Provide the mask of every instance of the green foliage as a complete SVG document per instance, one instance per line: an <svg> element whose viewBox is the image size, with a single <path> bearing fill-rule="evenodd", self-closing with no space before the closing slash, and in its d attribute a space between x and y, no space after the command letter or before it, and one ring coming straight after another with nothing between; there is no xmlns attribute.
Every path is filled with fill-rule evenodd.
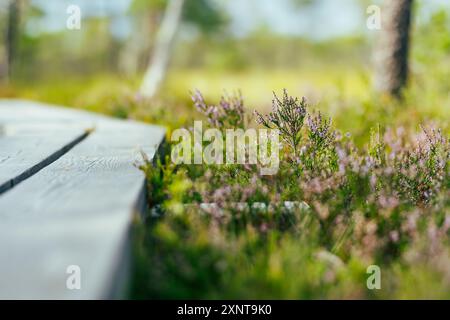
<svg viewBox="0 0 450 320"><path fill-rule="evenodd" d="M275 99L275 111L267 118L258 113L262 124L272 128L281 122L296 127L300 116L309 120L302 139L298 141L301 151L299 161L292 161L292 156L283 156L278 173L272 176L259 176L257 166L221 165L155 165L148 163L142 167L148 176L152 205L161 209L160 214L149 219L136 240L137 267L133 291L134 298L341 298L355 298L450 297L449 282L438 282L439 277L448 277L450 217L448 195L450 183L450 144L441 131L423 128L419 133L401 127L384 129L379 125L371 131L369 144L364 148L357 148L349 137L332 128L331 122L318 113L307 114L304 101L289 96L285 90L284 99ZM366 268L371 264L380 265L383 275L382 290L377 293L366 288ZM409 284L414 273L418 275L420 288L416 291ZM286 138L299 131L286 129L280 133ZM308 204L288 208L283 201ZM206 116L214 119L215 115L199 107ZM291 144L290 139L284 139L286 146ZM204 103L203 97L193 101Z"/></svg>
<svg viewBox="0 0 450 320"><path fill-rule="evenodd" d="M136 13L141 12L147 10L154 10L163 11L167 4L167 0L133 0L130 6L130 10L132 13Z"/></svg>
<svg viewBox="0 0 450 320"><path fill-rule="evenodd" d="M187 22L199 27L201 31L208 35L215 32L219 31L227 22L227 18L223 12L213 1L209 0L186 0L184 11L184 20Z"/></svg>
<svg viewBox="0 0 450 320"><path fill-rule="evenodd" d="M212 0L185 0L183 11L183 21L197 27L203 32L208 35L217 31L227 23L227 19L223 12L217 6ZM161 16L169 2L166 0L133 0L130 9L131 13L141 13L147 11L159 12Z"/></svg>

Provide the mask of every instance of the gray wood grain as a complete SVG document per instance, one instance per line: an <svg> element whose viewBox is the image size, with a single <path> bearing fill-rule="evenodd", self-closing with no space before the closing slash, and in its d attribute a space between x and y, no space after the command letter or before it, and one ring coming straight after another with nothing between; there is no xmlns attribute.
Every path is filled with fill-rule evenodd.
<svg viewBox="0 0 450 320"><path fill-rule="evenodd" d="M9 136L0 136L0 194L8 190L30 176L57 159L75 145L87 136L87 132L80 129L78 130L72 129L70 130L65 130L42 133L38 133L31 135L14 134Z"/></svg>
<svg viewBox="0 0 450 320"><path fill-rule="evenodd" d="M93 123L95 129L87 137L58 159L4 194L0 195L0 298L21 298L96 299L111 297L113 288L123 280L118 275L126 269L129 231L134 212L142 209L145 191L145 177L133 164L141 159L140 154L141 149L152 159L166 135L163 128L130 121L122 121L76 111L71 117L72 110L57 109L46 106L36 106L27 102L18 102L16 108L24 107L44 122L55 123L39 112L48 113L48 117L78 126ZM69 265L78 265L81 269L81 290L69 290L66 286L66 270ZM9 123L21 123L18 119L10 114ZM54 115L60 110L64 114Z"/></svg>
<svg viewBox="0 0 450 320"><path fill-rule="evenodd" d="M87 130L95 126L95 121L86 114L66 109L61 109L18 100L0 100L0 194L4 192L57 159L87 135Z"/></svg>

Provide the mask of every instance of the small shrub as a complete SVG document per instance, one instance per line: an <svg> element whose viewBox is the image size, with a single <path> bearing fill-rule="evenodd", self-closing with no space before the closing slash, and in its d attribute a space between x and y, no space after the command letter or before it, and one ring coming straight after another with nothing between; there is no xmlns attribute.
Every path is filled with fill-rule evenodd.
<svg viewBox="0 0 450 320"><path fill-rule="evenodd" d="M270 129L277 129L280 131L282 139L290 146L294 157L298 157L299 146L301 139L301 130L304 124L304 121L307 114L307 107L306 98L299 99L288 95L287 89L284 89L281 101L274 92L274 97L272 104L272 112L265 117L256 111L254 112L257 117L257 122Z"/></svg>
<svg viewBox="0 0 450 320"><path fill-rule="evenodd" d="M151 219L146 236L139 243L146 248L140 254L140 271L145 280L145 290L151 297L192 298L306 298L340 297L363 298L397 298L406 295L423 297L430 289L423 289L416 295L412 295L405 281L410 281L413 271L419 273L422 287L430 279L433 288L439 288L441 296L450 297L450 275L447 268L450 258L450 204L448 195L450 188L450 145L440 129L423 129L418 133L400 127L394 128L378 126L371 130L369 143L364 148L356 147L352 138L332 128L332 120L317 112L308 113L306 99L291 98L285 89L280 100L274 93L273 110L267 115L255 113L258 122L265 127L279 130L286 147L278 173L272 176L260 176L257 166L239 165L160 165L153 167L149 162L141 168L147 173L151 205L160 204L165 214L163 218ZM243 127L247 126L244 103L241 98L222 98L218 105L207 106L200 92L195 92L193 99L198 109L216 128ZM380 265L388 280L387 288L380 293L369 292L365 286L365 269L370 264ZM306 202L309 207L296 207L286 211L283 201ZM208 209L200 209L203 203L216 204Z"/></svg>
<svg viewBox="0 0 450 320"><path fill-rule="evenodd" d="M236 128L234 127L242 128L246 125L244 110L244 103L241 92L239 92L232 95L224 94L217 105L208 105L200 91L196 90L191 96L195 106L198 111L207 117L210 124L215 127L222 128Z"/></svg>

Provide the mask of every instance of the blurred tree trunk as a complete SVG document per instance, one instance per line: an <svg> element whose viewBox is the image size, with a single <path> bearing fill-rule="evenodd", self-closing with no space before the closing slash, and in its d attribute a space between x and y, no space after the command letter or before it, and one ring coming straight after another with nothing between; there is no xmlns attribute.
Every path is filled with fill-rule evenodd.
<svg viewBox="0 0 450 320"><path fill-rule="evenodd" d="M13 70L13 65L14 59L17 53L17 48L20 29L21 14L23 10L24 4L25 4L23 0L10 0L8 8L8 16L6 30L6 41L5 46L6 50L6 56L4 70L4 78L8 82L11 78Z"/></svg>
<svg viewBox="0 0 450 320"><path fill-rule="evenodd" d="M152 40L147 33L153 34L156 33L157 27L157 22L158 15L156 10L149 10L151 11L143 14L135 14L134 21L133 31L124 46L119 55L119 62L118 66L120 72L128 76L133 76L137 74L140 69L145 68L148 58L148 53L151 49ZM142 30L146 30L146 32L142 32Z"/></svg>
<svg viewBox="0 0 450 320"><path fill-rule="evenodd" d="M147 98L152 98L158 91L165 77L175 40L176 34L182 19L183 8L185 0L170 0L166 8L161 25L158 31L154 48L154 52L147 70L144 76L143 82L140 89L140 93Z"/></svg>
<svg viewBox="0 0 450 320"><path fill-rule="evenodd" d="M408 62L411 22L412 0L385 0L381 13L382 19L382 28L378 46L375 52L375 89L379 92L386 93L394 96L398 96L405 85L408 77Z"/></svg>
<svg viewBox="0 0 450 320"><path fill-rule="evenodd" d="M0 66L0 80L7 82L10 80L13 72L13 66L14 62L17 52L18 42L21 30L21 22L23 14L27 4L27 0L8 0L7 3L7 16L5 29L5 40L4 45L5 49L4 56L4 60Z"/></svg>

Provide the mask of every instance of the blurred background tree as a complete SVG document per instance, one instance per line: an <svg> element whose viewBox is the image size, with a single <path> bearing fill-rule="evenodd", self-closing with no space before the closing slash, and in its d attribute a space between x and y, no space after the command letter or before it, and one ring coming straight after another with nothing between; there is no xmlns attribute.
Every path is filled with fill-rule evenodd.
<svg viewBox="0 0 450 320"><path fill-rule="evenodd" d="M211 1L205 0L168 0L166 6L155 41L152 55L140 89L140 93L148 98L154 97L166 75L169 62L171 57L175 39L179 27L183 21L199 27L202 32L206 34L211 34L218 30L225 22L224 17ZM161 5L161 1L158 1L158 5Z"/></svg>
<svg viewBox="0 0 450 320"><path fill-rule="evenodd" d="M172 41L173 45L163 46L165 62L157 90L157 101L175 101L181 104L187 102L189 89L199 88L212 98L221 93L224 88L235 89L241 88L251 105L266 108L272 90L288 89L308 96L312 102L322 101L336 113L341 112L337 106L345 101L355 113L364 108L362 101L372 99L374 73L386 70L407 70L403 68L384 68L372 63L373 52L378 52L376 39L383 36L385 30L367 30L367 4L382 4L383 0L246 0L184 0ZM119 104L114 98L126 92L134 95L142 85L145 73L149 74L159 45L157 40L169 4L169 0L27 0L28 4L21 14L20 32L16 32L16 41L10 85L0 85L0 96L25 96L30 98L100 110L106 105ZM448 62L449 13L450 3L445 0L415 0L414 22L410 27L412 39L408 63L412 87L421 90L408 90L409 97L416 92L422 93L415 100L436 110L435 105L445 106L448 102ZM0 62L2 70L7 70L9 0L0 0ZM82 30L66 30L66 7L71 4L79 5L82 12ZM113 107L122 116L126 115L125 106ZM404 61L397 55L390 55L398 62ZM436 89L443 93L437 99ZM391 63L378 62L386 66Z"/></svg>
<svg viewBox="0 0 450 320"><path fill-rule="evenodd" d="M375 87L378 91L392 95L398 96L406 84L408 76L408 64L410 41L410 36L413 0L399 0L393 1L385 0L383 4L382 13L382 23L381 34L376 51L375 58L376 63L375 68Z"/></svg>
<svg viewBox="0 0 450 320"><path fill-rule="evenodd" d="M22 30L24 15L28 1L26 0L2 0L0 6L3 12L5 24L3 27L5 31L4 38L4 49L0 54L0 81L8 82L11 76L14 65L14 59L17 53L17 49L21 32Z"/></svg>
<svg viewBox="0 0 450 320"><path fill-rule="evenodd" d="M145 73L142 84L140 88L140 93L147 98L152 98L157 92L161 84L165 77L174 45L175 37L182 19L183 9L185 0L169 0L166 7L156 38L155 45L149 65Z"/></svg>

